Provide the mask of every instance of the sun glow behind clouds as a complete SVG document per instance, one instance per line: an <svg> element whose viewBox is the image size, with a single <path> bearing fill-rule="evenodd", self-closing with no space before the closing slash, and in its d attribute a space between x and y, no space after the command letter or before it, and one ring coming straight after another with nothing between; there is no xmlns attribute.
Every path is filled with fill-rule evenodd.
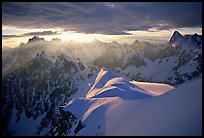
<svg viewBox="0 0 204 138"><path fill-rule="evenodd" d="M96 39L106 42L110 42L115 40L115 41L125 36L123 35L111 35L95 34L91 34L79 33L72 31L68 31L70 32L61 32L63 33L59 35L59 39L60 37L62 41L68 41L73 40L79 42L90 42L95 40Z"/></svg>
<svg viewBox="0 0 204 138"><path fill-rule="evenodd" d="M36 28L30 29L32 28L18 28L14 26L8 26L2 25L2 35L16 35L16 37L14 37L2 38L2 46L15 47L17 46L21 43L27 43L29 39L33 37L33 35L27 36L22 36L22 34L34 32L38 32L49 31L61 33L64 30L60 28L47 28L49 29ZM45 40L49 41L53 39L51 38L59 38L58 35L39 35L39 37L41 37L45 38Z"/></svg>
<svg viewBox="0 0 204 138"><path fill-rule="evenodd" d="M19 45L21 42L26 43L27 43L27 42L29 38L30 37L21 37L19 38L14 38L2 39L2 46L11 47L13 48Z"/></svg>
<svg viewBox="0 0 204 138"><path fill-rule="evenodd" d="M97 39L104 42L109 42L116 41L123 44L124 43L130 44L134 42L135 40L152 42L153 43L167 43L172 35L173 32L177 30L181 32L182 35L188 34L192 34L196 33L198 34L202 34L202 28L178 28L167 30L155 30L154 28L149 30L150 31L128 31L127 33L133 34L131 35L115 35L95 34L89 34L81 33L73 31L66 31L66 32L62 29L61 28L47 29L36 29L38 28L32 29L25 29L7 26L2 26L2 35L17 35L18 37L4 38L2 40L2 46L17 47L21 42L26 43L30 40L28 39L33 37L33 35L27 36L21 36L20 38L19 36L25 33L34 32L50 31L54 31L58 32L58 34L50 35L39 35L39 37L43 37L46 41L50 41L54 38L59 38L63 41L68 41L72 40L78 42L89 42L93 41Z"/></svg>

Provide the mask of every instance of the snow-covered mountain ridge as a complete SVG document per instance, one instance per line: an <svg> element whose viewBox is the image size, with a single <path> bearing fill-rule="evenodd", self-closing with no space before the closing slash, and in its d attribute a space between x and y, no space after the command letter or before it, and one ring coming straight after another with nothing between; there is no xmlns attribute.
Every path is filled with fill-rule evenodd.
<svg viewBox="0 0 204 138"><path fill-rule="evenodd" d="M152 136L167 135L173 136L180 135L202 135L202 99L201 78L195 81L176 88L166 84L160 84L140 82L131 82L123 78L117 76L113 73L105 69L101 69L96 78L95 83L87 93L85 97L74 98L70 103L63 107L65 112L68 111L76 115L82 126L78 132L70 131L69 135L96 136L103 136L118 135L122 136L133 135L154 135ZM153 90L157 90L153 96L152 93Z"/></svg>

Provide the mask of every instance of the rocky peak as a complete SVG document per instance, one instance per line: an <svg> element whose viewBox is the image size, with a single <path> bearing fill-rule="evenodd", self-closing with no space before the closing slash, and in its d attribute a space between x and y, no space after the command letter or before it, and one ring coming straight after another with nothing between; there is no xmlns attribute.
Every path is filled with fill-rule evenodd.
<svg viewBox="0 0 204 138"><path fill-rule="evenodd" d="M177 31L175 31L172 36L170 40L170 44L171 42L175 42L177 40L182 38L183 36Z"/></svg>
<svg viewBox="0 0 204 138"><path fill-rule="evenodd" d="M35 36L27 41L29 42L27 43L40 41L45 41L45 39L43 38L39 38L38 36Z"/></svg>

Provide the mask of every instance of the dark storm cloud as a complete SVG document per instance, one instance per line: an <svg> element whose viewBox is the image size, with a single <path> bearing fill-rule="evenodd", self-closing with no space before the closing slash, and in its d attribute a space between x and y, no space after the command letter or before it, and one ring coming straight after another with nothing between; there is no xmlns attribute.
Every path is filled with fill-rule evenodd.
<svg viewBox="0 0 204 138"><path fill-rule="evenodd" d="M62 28L66 31L73 31L87 33L114 34L129 34L125 31L138 30L145 30L147 31L151 28L155 28L161 30L176 28L181 27L202 27L202 11L201 2L177 2L173 3L165 2L153 2L155 3L147 2L145 3L139 2L103 3L99 2L85 3L77 2L55 3L57 2L43 3L38 2L36 3L25 3L3 3L2 16L2 21L3 25L10 25L23 28Z"/></svg>
<svg viewBox="0 0 204 138"><path fill-rule="evenodd" d="M43 31L41 32L31 32L18 35L2 35L3 38L11 38L20 37L33 36L37 36L50 35L57 35L61 33L50 31Z"/></svg>

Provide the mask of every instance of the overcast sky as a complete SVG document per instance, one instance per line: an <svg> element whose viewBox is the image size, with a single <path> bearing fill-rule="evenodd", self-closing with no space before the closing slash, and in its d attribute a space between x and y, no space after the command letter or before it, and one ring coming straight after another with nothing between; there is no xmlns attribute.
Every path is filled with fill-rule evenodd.
<svg viewBox="0 0 204 138"><path fill-rule="evenodd" d="M2 5L2 23L3 39L7 40L14 38L23 38L35 35L50 37L50 38L59 36L59 38L66 39L66 35L72 36L90 34L87 36L93 37L95 33L96 39L102 39L110 37L110 40L119 37L138 39L145 38L150 34L158 33L155 35L151 35L159 38L159 33L161 36L163 41L173 33L172 30L181 30L184 34L193 32L201 34L202 30L202 6L201 2L129 2L111 2L113 3L105 2L51 2L50 3L44 2L31 2L27 3L23 2L16 3L12 2L9 3L5 2Z"/></svg>

